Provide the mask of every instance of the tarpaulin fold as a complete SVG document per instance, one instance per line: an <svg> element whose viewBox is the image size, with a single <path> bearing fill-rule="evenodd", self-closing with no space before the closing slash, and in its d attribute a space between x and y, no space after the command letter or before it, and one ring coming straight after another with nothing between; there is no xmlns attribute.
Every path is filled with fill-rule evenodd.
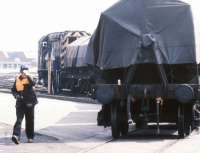
<svg viewBox="0 0 200 153"><path fill-rule="evenodd" d="M130 65L147 63L164 64L177 64L196 63L194 32L193 22L191 10L189 4L176 0L121 0L106 11L102 13L96 30L91 39L88 47L87 58L87 63L98 67L102 69L108 69L129 67Z"/></svg>

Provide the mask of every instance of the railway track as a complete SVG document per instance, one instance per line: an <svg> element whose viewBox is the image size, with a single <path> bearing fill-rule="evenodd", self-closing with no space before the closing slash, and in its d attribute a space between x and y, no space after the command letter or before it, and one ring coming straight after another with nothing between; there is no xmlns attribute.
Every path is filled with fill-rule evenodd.
<svg viewBox="0 0 200 153"><path fill-rule="evenodd" d="M12 86L14 82L15 78L15 76L18 74L14 73L8 73L6 74L0 74L0 88L7 89L11 89Z"/></svg>
<svg viewBox="0 0 200 153"><path fill-rule="evenodd" d="M39 97L43 97L52 99L67 100L79 102L88 103L96 103L96 101L88 97L88 95L80 94L74 94L70 92L64 91L58 94L54 95L49 95L47 91L47 88L43 87L44 86L38 85L36 83L35 90L36 92ZM10 93L8 92L10 92L14 82L17 75L17 73L8 73L6 74L0 74L0 92ZM32 77L37 78L37 77L36 73L35 75L32 75Z"/></svg>
<svg viewBox="0 0 200 153"><path fill-rule="evenodd" d="M199 144L199 132L195 130L188 136L183 139L179 139L177 130L176 129L175 124L165 124L161 126L161 132L160 134L156 134L156 127L155 125L151 125L144 129L136 130L138 129L133 129L129 132L127 136L123 136L118 139L108 139L103 143L87 150L85 150L80 153L97 153L95 152L108 153L115 152L122 152L121 148L123 148L123 152L129 153L133 152L152 153L186 153L190 152L192 153L196 153L195 151L199 148L197 144Z"/></svg>
<svg viewBox="0 0 200 153"><path fill-rule="evenodd" d="M11 73L1 74L0 72L0 89L11 89L15 80L15 79L18 74L19 73ZM42 87L40 86L39 86L38 85L36 90L39 92L41 91L42 92L46 90ZM37 78L37 76L38 75L35 74L31 75L33 78Z"/></svg>

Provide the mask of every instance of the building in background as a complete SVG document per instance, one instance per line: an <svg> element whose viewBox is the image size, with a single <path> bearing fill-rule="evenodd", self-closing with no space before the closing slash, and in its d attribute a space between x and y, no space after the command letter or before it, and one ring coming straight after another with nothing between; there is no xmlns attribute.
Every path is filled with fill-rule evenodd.
<svg viewBox="0 0 200 153"><path fill-rule="evenodd" d="M37 72L37 68L36 59L32 58L27 58L25 54L23 53L25 52L6 52L0 51L0 73L6 73L15 72L19 72L20 67L21 65L25 65L29 67L31 72Z"/></svg>

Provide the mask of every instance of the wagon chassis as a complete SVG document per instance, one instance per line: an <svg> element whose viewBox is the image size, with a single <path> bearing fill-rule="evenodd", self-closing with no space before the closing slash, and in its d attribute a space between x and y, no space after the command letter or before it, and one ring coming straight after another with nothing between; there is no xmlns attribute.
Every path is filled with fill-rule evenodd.
<svg viewBox="0 0 200 153"><path fill-rule="evenodd" d="M199 102L200 96L200 89L198 84L169 84L165 86L161 84L133 84L129 85L121 84L99 84L95 86L95 96L98 101L103 104L110 104L111 110L111 124L112 136L117 139L120 135L126 135L128 132L128 123L126 107L127 103L127 96L130 95L135 98L146 99L155 99L156 110L156 114L157 134L160 134L160 106L165 98L169 100L172 99L176 100L178 104L177 113L177 126L178 134L180 138L184 138L185 136L190 134L192 128L193 129L199 125L199 121L200 117L199 118L200 110L199 112L200 100ZM188 104L192 104L192 121L190 125L187 120L187 116L184 110L184 105ZM98 93L105 93L103 96Z"/></svg>

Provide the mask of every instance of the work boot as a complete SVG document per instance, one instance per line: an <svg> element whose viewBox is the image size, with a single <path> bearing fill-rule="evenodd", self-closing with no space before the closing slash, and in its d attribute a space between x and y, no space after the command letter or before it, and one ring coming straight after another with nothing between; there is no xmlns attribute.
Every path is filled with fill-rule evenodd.
<svg viewBox="0 0 200 153"><path fill-rule="evenodd" d="M14 135L12 137L12 141L16 144L20 144L20 142L18 136Z"/></svg>
<svg viewBox="0 0 200 153"><path fill-rule="evenodd" d="M33 143L33 139L28 139L28 143Z"/></svg>

